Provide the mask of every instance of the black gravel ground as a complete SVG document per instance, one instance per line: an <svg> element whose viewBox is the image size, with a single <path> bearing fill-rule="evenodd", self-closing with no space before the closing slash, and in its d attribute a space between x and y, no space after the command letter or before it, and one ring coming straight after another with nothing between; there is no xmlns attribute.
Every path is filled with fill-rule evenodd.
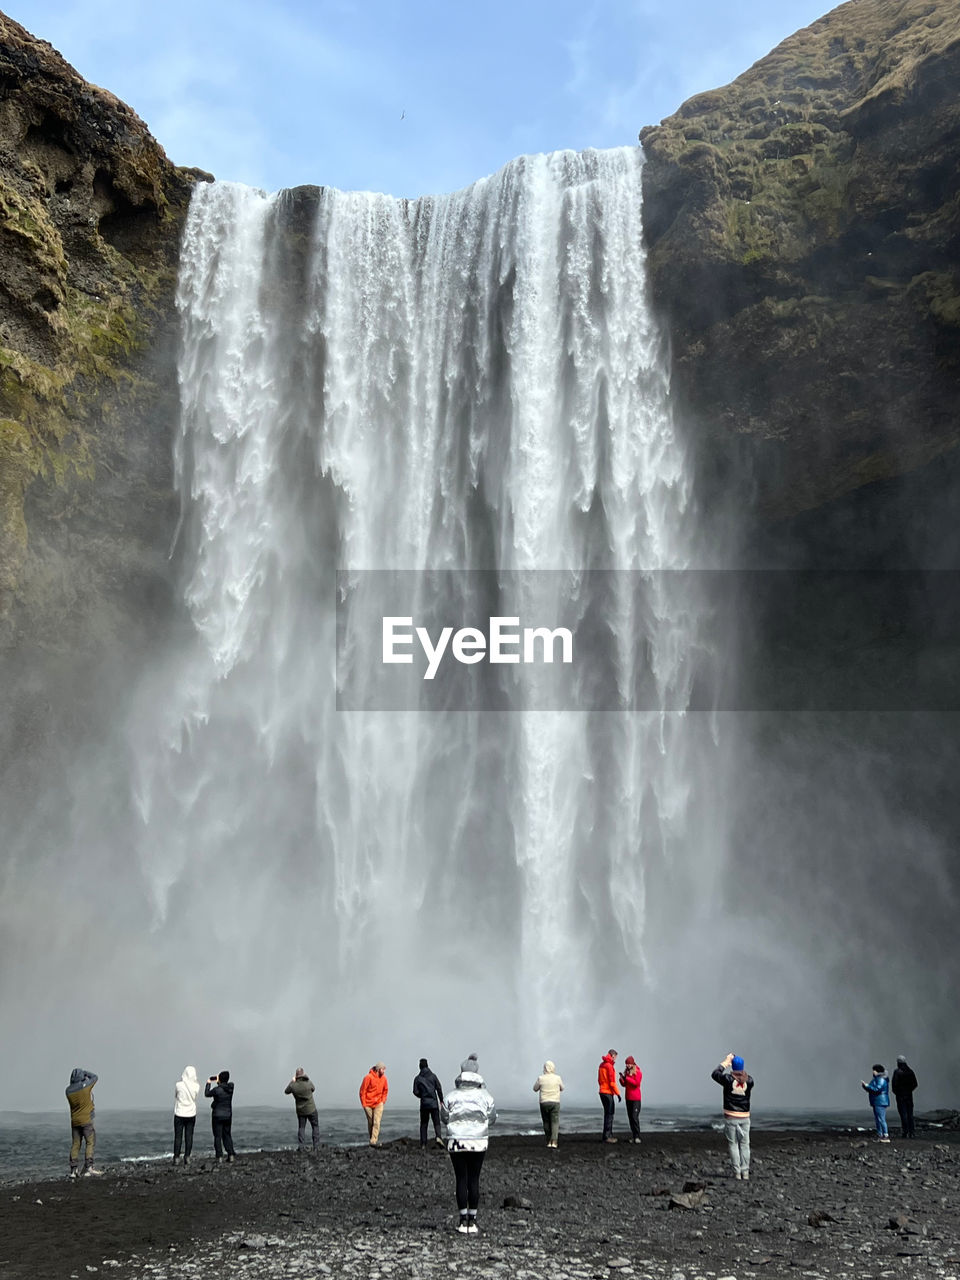
<svg viewBox="0 0 960 1280"><path fill-rule="evenodd" d="M493 1138L484 1167L478 1237L458 1235L450 1160L441 1149L400 1140L380 1148L324 1148L317 1157L294 1152L241 1154L234 1165L216 1169L208 1158L185 1170L165 1164L107 1169L102 1178L25 1184L0 1189L0 1277L4 1280L84 1280L92 1274L177 1280L244 1275L258 1280L339 1276L376 1280L489 1277L493 1280L582 1280L616 1276L673 1280L798 1276L867 1280L904 1277L960 1277L960 1134L882 1145L848 1134L754 1133L751 1181L732 1180L722 1138L714 1133L652 1134L641 1144L604 1145L587 1137L564 1139L556 1152L534 1138Z"/></svg>

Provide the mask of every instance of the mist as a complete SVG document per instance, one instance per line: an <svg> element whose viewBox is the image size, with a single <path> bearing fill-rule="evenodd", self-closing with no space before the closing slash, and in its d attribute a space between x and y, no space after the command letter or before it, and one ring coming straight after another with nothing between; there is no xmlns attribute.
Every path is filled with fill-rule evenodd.
<svg viewBox="0 0 960 1280"><path fill-rule="evenodd" d="M957 813L941 785L957 764L955 716L929 711L675 710L709 703L719 671L738 666L738 629L717 622L692 573L679 593L661 595L653 569L737 568L749 545L734 510L718 518L698 505L697 449L671 411L665 342L648 297L641 229L640 155L628 150L524 158L461 193L413 202L309 187L271 197L233 184L199 184L183 240L179 293L181 419L174 449L182 512L172 560L178 591L165 626L137 653L110 654L85 684L73 672L49 686L51 731L35 751L24 733L7 739L0 938L12 1108L55 1109L74 1064L99 1072L99 1106L165 1106L183 1066L232 1071L239 1105L277 1103L296 1065L306 1066L323 1105L348 1105L371 1062L384 1060L395 1100L406 1103L421 1055L449 1088L460 1060L473 1051L498 1101L524 1104L545 1058L557 1063L571 1104L594 1101L597 1062L608 1046L637 1056L648 1105L717 1102L709 1070L731 1049L746 1057L760 1106L858 1107L864 1070L905 1052L920 1075L922 1110L953 1101L956 877L949 860ZM493 679L476 710L378 710L375 665L382 605L364 570L449 570L449 594L437 599L428 573L416 576L412 599L458 623L475 600L469 570L526 574L529 608L575 613L627 706L639 666L653 674L651 711L529 710L539 674ZM535 570L577 570L578 583L545 600ZM344 672L372 695L366 711L337 710ZM9 668L29 701L31 673ZM766 564L793 564L781 547Z"/></svg>

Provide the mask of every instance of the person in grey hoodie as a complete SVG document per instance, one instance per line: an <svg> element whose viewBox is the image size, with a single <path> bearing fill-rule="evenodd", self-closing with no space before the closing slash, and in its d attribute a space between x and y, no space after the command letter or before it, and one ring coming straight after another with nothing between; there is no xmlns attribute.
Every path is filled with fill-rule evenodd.
<svg viewBox="0 0 960 1280"><path fill-rule="evenodd" d="M194 1131L197 1111L196 1100L199 1094L200 1086L196 1071L192 1065L187 1065L175 1086L174 1129L174 1148L173 1161L174 1165L179 1164L181 1148L183 1148L183 1165L187 1166L192 1152Z"/></svg>
<svg viewBox="0 0 960 1280"><path fill-rule="evenodd" d="M287 1085L284 1092L293 1096L298 1123L298 1151L306 1151L305 1131L307 1123L310 1122L312 1133L312 1148L315 1155L320 1147L318 1110L314 1099L315 1085L310 1080L302 1066L295 1069L295 1075Z"/></svg>
<svg viewBox="0 0 960 1280"><path fill-rule="evenodd" d="M94 1120L95 1109L92 1091L99 1078L96 1074L85 1069L77 1067L72 1071L65 1093L70 1107L72 1139L70 1153L70 1177L75 1178L80 1177L79 1162L81 1143L84 1147L83 1176L99 1175L102 1171L94 1168L95 1135Z"/></svg>
<svg viewBox="0 0 960 1280"><path fill-rule="evenodd" d="M473 1054L463 1061L453 1091L444 1098L441 1107L441 1116L447 1127L449 1151L455 1174L460 1233L478 1234L477 1215L481 1169L488 1144L489 1126L495 1123L497 1116L494 1100L478 1070L477 1055Z"/></svg>

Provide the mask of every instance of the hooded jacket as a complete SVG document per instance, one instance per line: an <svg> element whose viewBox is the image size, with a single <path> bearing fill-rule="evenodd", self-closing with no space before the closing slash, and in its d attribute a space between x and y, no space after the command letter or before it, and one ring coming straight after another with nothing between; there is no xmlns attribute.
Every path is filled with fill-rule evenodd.
<svg viewBox="0 0 960 1280"><path fill-rule="evenodd" d="M874 1075L870 1082L862 1086L868 1092L870 1104L875 1107L889 1107L889 1085L888 1078L884 1075Z"/></svg>
<svg viewBox="0 0 960 1280"><path fill-rule="evenodd" d="M723 1086L723 1113L748 1118L750 1113L750 1097L754 1083L753 1078L744 1071L736 1072L726 1069L721 1063L711 1074L713 1079Z"/></svg>
<svg viewBox="0 0 960 1280"><path fill-rule="evenodd" d="M625 1097L628 1102L641 1102L641 1094L642 1072L635 1062L628 1062L619 1077L620 1084L624 1087Z"/></svg>
<svg viewBox="0 0 960 1280"><path fill-rule="evenodd" d="M212 1098L212 1106L211 1115L213 1120L232 1120L232 1098L234 1090L234 1081L229 1081L223 1084L209 1082L205 1084L204 1096Z"/></svg>
<svg viewBox="0 0 960 1280"><path fill-rule="evenodd" d="M440 1104L443 1092L441 1083L438 1078L429 1067L423 1067L413 1081L413 1093L419 1100L421 1106L435 1111Z"/></svg>
<svg viewBox="0 0 960 1280"><path fill-rule="evenodd" d="M533 1090L540 1093L540 1104L560 1103L560 1094L564 1087L561 1076L555 1072L555 1064L549 1060L544 1063L544 1072L538 1078L533 1086Z"/></svg>
<svg viewBox="0 0 960 1280"><path fill-rule="evenodd" d="M175 1083L175 1100L174 1115L181 1117L195 1117L197 1113L196 1100L199 1094L200 1086L196 1071L192 1065L188 1065L184 1070L181 1079Z"/></svg>
<svg viewBox="0 0 960 1280"><path fill-rule="evenodd" d="M917 1076L905 1061L896 1067L891 1078L891 1087L894 1094L897 1098L909 1097L918 1086Z"/></svg>
<svg viewBox="0 0 960 1280"><path fill-rule="evenodd" d="M603 1056L598 1071L598 1077L599 1093L620 1097L620 1092L617 1084L615 1067L613 1057L608 1053Z"/></svg>
<svg viewBox="0 0 960 1280"><path fill-rule="evenodd" d="M306 1075L296 1077L287 1084L284 1093L292 1095L295 1102L295 1108L297 1116L310 1116L318 1111L313 1097L315 1086Z"/></svg>
<svg viewBox="0 0 960 1280"><path fill-rule="evenodd" d="M78 1067L71 1072L70 1082L65 1091L70 1108L72 1126L82 1127L93 1122L95 1111L92 1089L98 1080L97 1074Z"/></svg>
<svg viewBox="0 0 960 1280"><path fill-rule="evenodd" d="M375 1107L384 1103L388 1095L388 1082L385 1074L380 1075L375 1068L372 1068L363 1079L358 1093L362 1107Z"/></svg>
<svg viewBox="0 0 960 1280"><path fill-rule="evenodd" d="M489 1126L496 1122L497 1115L494 1100L487 1090L482 1076L472 1071L462 1071L456 1080L455 1089L444 1098L441 1107L441 1116L447 1127L449 1151L466 1150L481 1151L487 1148Z"/></svg>

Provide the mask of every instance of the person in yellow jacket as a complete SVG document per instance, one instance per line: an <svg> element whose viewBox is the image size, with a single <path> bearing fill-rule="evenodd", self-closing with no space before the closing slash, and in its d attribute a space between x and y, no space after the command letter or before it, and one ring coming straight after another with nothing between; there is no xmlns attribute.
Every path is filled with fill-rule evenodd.
<svg viewBox="0 0 960 1280"><path fill-rule="evenodd" d="M388 1094L388 1082L385 1073L385 1064L377 1061L364 1078L359 1089L359 1098L367 1119L370 1146L378 1146L382 1114Z"/></svg>
<svg viewBox="0 0 960 1280"><path fill-rule="evenodd" d="M72 1139L70 1154L70 1178L80 1177L79 1162L81 1146L84 1145L84 1157L83 1176L99 1175L102 1171L94 1168L95 1137L93 1088L99 1078L96 1074L85 1069L77 1067L72 1070L70 1082L65 1091L70 1108Z"/></svg>

